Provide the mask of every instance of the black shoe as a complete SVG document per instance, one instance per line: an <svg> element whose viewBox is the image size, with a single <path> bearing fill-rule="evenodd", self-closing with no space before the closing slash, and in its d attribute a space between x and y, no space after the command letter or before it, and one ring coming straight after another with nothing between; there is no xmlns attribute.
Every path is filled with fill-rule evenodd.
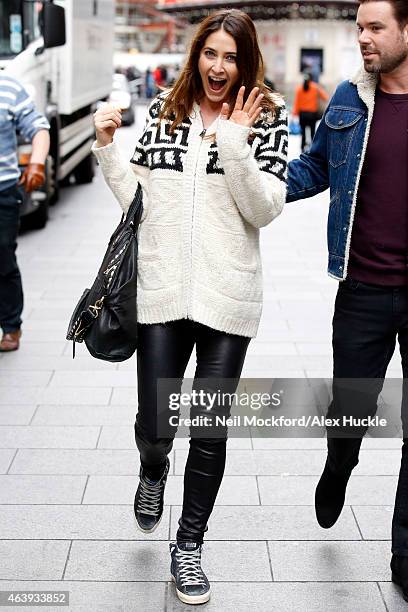
<svg viewBox="0 0 408 612"><path fill-rule="evenodd" d="M328 461L326 460L325 468L316 488L315 495L315 510L317 520L320 526L327 529L333 526L336 522L340 515L344 505L346 489L351 472L340 474L333 472L328 465Z"/></svg>
<svg viewBox="0 0 408 612"><path fill-rule="evenodd" d="M201 567L201 551L202 545L195 542L183 542L179 543L170 543L171 563L171 568L170 568L172 579L175 583L177 596L183 603L192 604L199 604L207 602L210 598L210 584Z"/></svg>
<svg viewBox="0 0 408 612"><path fill-rule="evenodd" d="M163 514L164 492L170 464L169 459L166 457L166 467L161 477L156 481L152 481L145 475L143 467L141 465L139 474L140 480L136 493L134 503L134 513L138 527L145 533L151 533L156 529L160 522Z"/></svg>
<svg viewBox="0 0 408 612"><path fill-rule="evenodd" d="M390 566L392 573L392 581L396 584L401 587L404 600L408 602L408 557L395 555L393 553Z"/></svg>

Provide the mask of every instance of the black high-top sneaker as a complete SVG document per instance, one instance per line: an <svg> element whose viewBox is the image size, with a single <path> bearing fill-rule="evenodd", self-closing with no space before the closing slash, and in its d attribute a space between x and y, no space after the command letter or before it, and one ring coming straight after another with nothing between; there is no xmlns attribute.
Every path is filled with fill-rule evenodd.
<svg viewBox="0 0 408 612"><path fill-rule="evenodd" d="M208 580L201 567L201 551L202 545L195 542L184 542L176 543L170 543L171 563L171 568L170 568L172 579L175 583L177 596L183 603L192 604L199 604L207 602L210 598L210 585Z"/></svg>
<svg viewBox="0 0 408 612"><path fill-rule="evenodd" d="M145 475L143 467L141 465L139 474L140 480L135 496L134 505L134 513L138 527L145 533L151 533L156 529L160 522L163 514L164 492L170 464L169 459L166 457L166 466L163 474L158 481L152 481Z"/></svg>

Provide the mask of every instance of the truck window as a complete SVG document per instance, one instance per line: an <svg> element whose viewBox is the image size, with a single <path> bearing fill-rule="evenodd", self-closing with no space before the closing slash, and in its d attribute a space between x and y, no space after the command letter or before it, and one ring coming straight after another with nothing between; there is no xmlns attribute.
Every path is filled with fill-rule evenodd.
<svg viewBox="0 0 408 612"><path fill-rule="evenodd" d="M31 42L40 36L39 21L39 15L42 5L40 2L27 3L20 0L1 0L0 5L0 57L8 57L17 55Z"/></svg>

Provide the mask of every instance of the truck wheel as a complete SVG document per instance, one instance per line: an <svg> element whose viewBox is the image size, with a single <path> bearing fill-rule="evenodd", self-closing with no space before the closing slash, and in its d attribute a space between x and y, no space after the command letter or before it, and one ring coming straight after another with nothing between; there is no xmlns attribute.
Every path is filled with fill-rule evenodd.
<svg viewBox="0 0 408 612"><path fill-rule="evenodd" d="M92 153L88 154L73 171L74 176L77 184L86 184L92 182L95 172L95 168L94 157Z"/></svg>
<svg viewBox="0 0 408 612"><path fill-rule="evenodd" d="M40 202L39 207L32 213L23 218L22 222L22 226L26 229L43 229L46 225L48 220L49 202L49 197Z"/></svg>

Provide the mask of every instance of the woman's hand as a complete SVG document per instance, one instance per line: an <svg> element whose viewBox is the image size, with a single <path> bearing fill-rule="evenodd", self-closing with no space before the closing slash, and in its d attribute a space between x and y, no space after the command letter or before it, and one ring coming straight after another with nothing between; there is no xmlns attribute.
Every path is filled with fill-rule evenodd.
<svg viewBox="0 0 408 612"><path fill-rule="evenodd" d="M244 106L244 100L245 86L242 86L239 90L233 111L230 116L230 106L226 103L223 104L220 115L220 119L225 120L229 120L244 127L252 127L262 111L261 102L262 102L263 94L259 94L259 87L253 88Z"/></svg>
<svg viewBox="0 0 408 612"><path fill-rule="evenodd" d="M110 104L105 104L94 113L94 123L96 134L97 146L101 147L110 144L113 140L114 133L121 125L121 110Z"/></svg>

